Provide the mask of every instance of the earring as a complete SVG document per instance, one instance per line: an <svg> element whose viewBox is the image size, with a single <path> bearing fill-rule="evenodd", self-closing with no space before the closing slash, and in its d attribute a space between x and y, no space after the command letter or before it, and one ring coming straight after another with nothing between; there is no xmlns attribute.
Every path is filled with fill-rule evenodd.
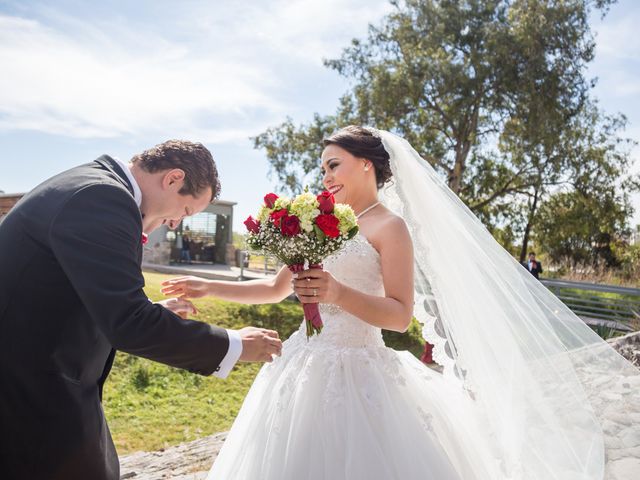
<svg viewBox="0 0 640 480"><path fill-rule="evenodd" d="M369 170L369 166L365 166L364 171L368 171Z"/></svg>

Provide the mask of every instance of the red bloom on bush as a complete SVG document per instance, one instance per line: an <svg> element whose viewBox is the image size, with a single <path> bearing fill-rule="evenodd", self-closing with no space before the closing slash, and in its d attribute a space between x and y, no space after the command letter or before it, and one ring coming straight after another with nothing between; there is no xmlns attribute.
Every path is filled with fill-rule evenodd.
<svg viewBox="0 0 640 480"><path fill-rule="evenodd" d="M259 232L260 224L260 223L251 216L250 216L243 222L246 227L250 232L255 234Z"/></svg>
<svg viewBox="0 0 640 480"><path fill-rule="evenodd" d="M316 196L319 203L319 210L324 214L329 214L333 212L335 202L334 195L328 191L323 191L320 195Z"/></svg>
<svg viewBox="0 0 640 480"><path fill-rule="evenodd" d="M316 217L316 224L322 231L326 235L331 238L339 237L340 233L338 227L339 223L339 219L333 215L329 214L322 214Z"/></svg>
<svg viewBox="0 0 640 480"><path fill-rule="evenodd" d="M266 195L265 194L264 201L265 205L269 208L274 208L275 204L275 201L280 197L274 193L270 193Z"/></svg>
<svg viewBox="0 0 640 480"><path fill-rule="evenodd" d="M288 213L287 209L281 209L271 213L270 216L275 226L280 227L282 218L288 215Z"/></svg>
<svg viewBox="0 0 640 480"><path fill-rule="evenodd" d="M286 236L294 236L300 234L300 222L297 216L293 215L285 215L281 220L281 229L282 233Z"/></svg>

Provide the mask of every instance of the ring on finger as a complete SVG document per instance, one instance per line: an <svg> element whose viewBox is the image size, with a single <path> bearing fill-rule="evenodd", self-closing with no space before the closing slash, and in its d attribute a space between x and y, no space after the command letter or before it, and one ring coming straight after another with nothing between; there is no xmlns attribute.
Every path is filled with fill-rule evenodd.
<svg viewBox="0 0 640 480"><path fill-rule="evenodd" d="M317 295L317 290L315 287L313 290L313 296L316 297Z"/></svg>

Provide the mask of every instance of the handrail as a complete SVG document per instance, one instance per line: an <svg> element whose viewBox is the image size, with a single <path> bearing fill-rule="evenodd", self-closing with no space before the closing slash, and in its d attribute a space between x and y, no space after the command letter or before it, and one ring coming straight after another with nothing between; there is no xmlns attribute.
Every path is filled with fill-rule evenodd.
<svg viewBox="0 0 640 480"><path fill-rule="evenodd" d="M586 322L591 325L600 325L605 324L616 330L623 331L633 331L629 323L640 320L640 289L620 286L563 280L541 279L539 280L548 288L569 308ZM601 293L611 293L622 296L624 298L609 298ZM592 292L592 294L581 295L576 292Z"/></svg>
<svg viewBox="0 0 640 480"><path fill-rule="evenodd" d="M625 295L640 296L640 289L636 288L611 285L563 280L549 279L539 279L546 287L572 288L584 290L589 290L620 294Z"/></svg>

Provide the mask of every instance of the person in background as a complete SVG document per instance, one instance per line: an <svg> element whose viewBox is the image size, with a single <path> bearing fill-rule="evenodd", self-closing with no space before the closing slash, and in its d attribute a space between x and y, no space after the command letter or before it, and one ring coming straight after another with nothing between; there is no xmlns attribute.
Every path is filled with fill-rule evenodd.
<svg viewBox="0 0 640 480"><path fill-rule="evenodd" d="M188 235L184 235L182 240L181 255L181 261L190 264L192 263L190 251L191 243L190 239Z"/></svg>
<svg viewBox="0 0 640 480"><path fill-rule="evenodd" d="M529 259L527 262L523 262L523 266L528 269L531 274L537 279L539 278L539 274L544 272L543 270L541 262L537 260L535 252L529 252Z"/></svg>

